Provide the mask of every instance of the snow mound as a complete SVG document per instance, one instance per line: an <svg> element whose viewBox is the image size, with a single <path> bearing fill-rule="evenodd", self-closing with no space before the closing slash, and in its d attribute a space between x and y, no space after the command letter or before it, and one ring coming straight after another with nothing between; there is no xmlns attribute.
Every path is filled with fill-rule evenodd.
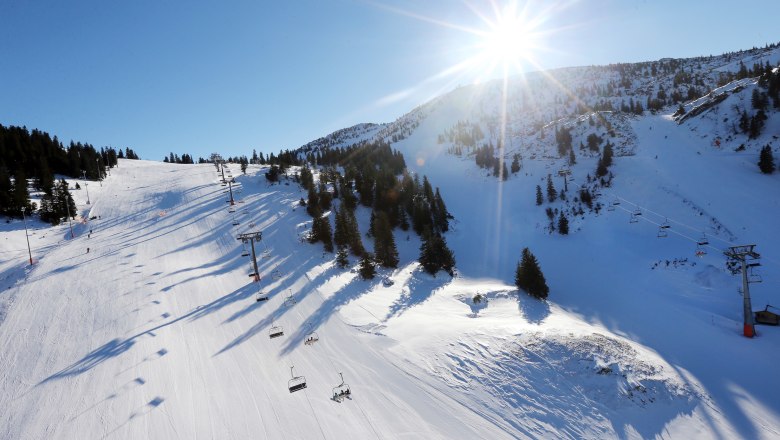
<svg viewBox="0 0 780 440"><path fill-rule="evenodd" d="M681 414L690 414L702 398L703 393L673 372L673 368L653 353L635 344L599 333L576 335L572 333L528 332L496 345L461 341L450 345L450 350L433 368L433 373L452 387L476 396L485 407L501 408L504 421L514 429L533 437L560 436L572 438L615 436L613 423L619 420L632 432L644 438L656 435L669 420Z"/></svg>

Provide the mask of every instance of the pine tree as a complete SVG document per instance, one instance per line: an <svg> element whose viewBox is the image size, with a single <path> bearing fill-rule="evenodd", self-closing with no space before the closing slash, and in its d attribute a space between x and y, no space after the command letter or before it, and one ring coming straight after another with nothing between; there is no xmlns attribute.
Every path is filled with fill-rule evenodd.
<svg viewBox="0 0 780 440"><path fill-rule="evenodd" d="M515 174L520 171L521 168L519 154L515 153L517 154L514 154L513 159L511 166L511 171L514 175Z"/></svg>
<svg viewBox="0 0 780 440"><path fill-rule="evenodd" d="M523 290L535 297L543 299L548 296L549 290L544 276L540 268L536 258L527 247L523 249L521 260L517 266L515 279L515 283L518 288Z"/></svg>
<svg viewBox="0 0 780 440"><path fill-rule="evenodd" d="M21 167L17 169L14 178L12 197L12 203L9 215L21 218L23 210L26 215L29 215L31 211L31 205L29 197L28 184L25 174Z"/></svg>
<svg viewBox="0 0 780 440"><path fill-rule="evenodd" d="M365 280L373 279L376 273L375 265L373 261L373 256L369 253L364 253L360 261L359 266L359 273L362 279Z"/></svg>
<svg viewBox="0 0 780 440"><path fill-rule="evenodd" d="M320 181L318 188L318 193L317 195L319 203L320 208L323 212L327 211L331 208L332 198L332 194L328 191L326 186L324 182Z"/></svg>
<svg viewBox="0 0 780 440"><path fill-rule="evenodd" d="M349 264L347 246L338 246L338 250L336 256L336 263L339 268L346 268Z"/></svg>
<svg viewBox="0 0 780 440"><path fill-rule="evenodd" d="M320 208L319 201L319 197L316 188L313 186L311 186L308 191L307 212L314 218L320 216L322 212Z"/></svg>
<svg viewBox="0 0 780 440"><path fill-rule="evenodd" d="M0 214L9 215L12 204L12 196L11 194L13 186L11 180L8 170L5 166L0 166Z"/></svg>
<svg viewBox="0 0 780 440"><path fill-rule="evenodd" d="M772 150L770 145L765 145L761 150L758 165L762 173L769 174L773 173L775 169L774 159L772 154Z"/></svg>
<svg viewBox="0 0 780 440"><path fill-rule="evenodd" d="M342 209L335 209L335 216L334 241L336 246L340 247L349 245L350 240L350 230L347 217L345 211Z"/></svg>
<svg viewBox="0 0 780 440"><path fill-rule="evenodd" d="M557 199L557 192L555 188L550 174L548 174L547 179L547 195L548 201L552 203L553 202Z"/></svg>
<svg viewBox="0 0 780 440"><path fill-rule="evenodd" d="M441 195L438 187L437 186L433 200L433 220L436 230L440 232L447 232L449 229L449 219L453 218L449 212Z"/></svg>
<svg viewBox="0 0 780 440"><path fill-rule="evenodd" d="M353 211L345 210L345 216L347 221L349 233L349 244L350 250L354 256L361 256L366 252L362 243L361 233L360 235L357 221Z"/></svg>
<svg viewBox="0 0 780 440"><path fill-rule="evenodd" d="M379 211L376 216L374 228L374 248L375 258L378 263L384 267L389 267L393 268L397 267L399 261L397 248L389 221L385 212Z"/></svg>
<svg viewBox="0 0 780 440"><path fill-rule="evenodd" d="M420 255L418 260L425 271L434 276L438 271L443 269L452 276L454 276L455 259L453 253L448 247L444 238L439 234L426 231L423 237L423 241L420 250Z"/></svg>
<svg viewBox="0 0 780 440"><path fill-rule="evenodd" d="M576 164L576 159L575 154L573 148L569 150L569 157L568 162L570 166L572 166Z"/></svg>
<svg viewBox="0 0 780 440"><path fill-rule="evenodd" d="M330 217L326 215L321 218L320 225L321 230L319 234L324 246L324 250L327 252L333 252L334 249L332 235L332 230L329 218Z"/></svg>
<svg viewBox="0 0 780 440"><path fill-rule="evenodd" d="M63 179L61 179L56 189L57 205L58 203L60 217L67 217L70 213L71 218L75 218L77 211L75 203L69 191L67 182Z"/></svg>
<svg viewBox="0 0 780 440"><path fill-rule="evenodd" d="M543 196L541 188L538 184L536 187L536 205L538 206L542 205L543 201Z"/></svg>
<svg viewBox="0 0 780 440"><path fill-rule="evenodd" d="M568 219L567 218L563 212L562 210L560 213L558 224L558 232L562 235L568 235L569 229Z"/></svg>

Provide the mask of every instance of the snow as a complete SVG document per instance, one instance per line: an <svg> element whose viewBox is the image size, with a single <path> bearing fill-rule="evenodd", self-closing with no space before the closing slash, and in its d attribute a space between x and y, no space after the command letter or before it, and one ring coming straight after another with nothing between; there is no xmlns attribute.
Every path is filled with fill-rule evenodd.
<svg viewBox="0 0 780 440"><path fill-rule="evenodd" d="M401 262L396 270L381 269L373 281L360 281L353 256L349 270L337 269L334 255L302 241L312 220L297 201L306 194L290 179L271 186L264 178L265 167L250 165L247 175L236 175L236 212L231 214L213 165L186 165L124 160L101 185L90 181L90 206L81 191L73 191L79 210L72 239L67 224L54 227L30 220L33 266L29 268L22 222L0 224L0 438L264 438L275 439L352 438L780 438L779 327L757 326L758 338L743 338L739 279L725 271L723 250L733 244L755 243L761 256L763 283L750 285L754 310L779 303L776 290L780 280L778 175L760 175L756 165L758 147L773 141L780 119L772 113L763 136L736 152L744 137L723 138L722 146L712 144L736 102L745 103L755 84L745 80L721 88L732 95L716 107L679 124L668 114L633 116L602 113L616 131L615 179L596 202L622 201L614 211L602 210L571 218L570 236L548 232L545 207L567 209L564 201L535 206L535 188L564 165L547 141L538 140L528 120L511 120L506 155L523 152L523 169L504 183L476 168L472 158L451 156L437 136L459 121L478 121L488 134L500 100L495 84L461 88L386 126L361 126L344 132L338 143L374 135L391 137L412 171L427 175L456 219L446 238L457 259L457 277L426 275L415 261L421 244L413 233L395 231ZM551 290L548 302L534 299L513 287L515 267L525 246L537 256ZM256 246L261 282L253 284L237 233L262 230L262 241ZM595 169L597 157L577 151L568 199ZM331 399L332 389L341 383L341 372L353 395L339 403ZM555 120L573 128L575 148L588 131L577 120ZM306 379L307 389L290 394L291 368ZM694 256L697 239L706 232L710 244L703 258ZM584 71L579 68L556 73L565 84ZM358 207L360 228L367 231L369 210ZM660 224L669 222L669 237L657 238ZM270 327L281 326L285 335L270 339ZM637 223L627 221L635 208L643 211ZM303 343L313 330L320 338L313 345ZM510 106L523 99L523 92L513 91ZM534 106L551 97L542 89ZM269 301L256 302L257 292L267 293Z"/></svg>

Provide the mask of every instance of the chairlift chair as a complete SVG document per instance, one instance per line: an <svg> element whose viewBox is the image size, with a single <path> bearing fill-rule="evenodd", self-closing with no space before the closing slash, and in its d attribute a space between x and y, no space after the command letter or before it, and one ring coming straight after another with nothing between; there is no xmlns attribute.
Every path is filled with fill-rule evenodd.
<svg viewBox="0 0 780 440"><path fill-rule="evenodd" d="M306 382L305 376L294 376L294 366L291 366L291 380L288 381L288 388L290 393L291 393L305 389L307 387Z"/></svg>
<svg viewBox="0 0 780 440"><path fill-rule="evenodd" d="M282 326L272 326L270 330L269 331L269 338L272 339L283 336L284 335Z"/></svg>
<svg viewBox="0 0 780 440"><path fill-rule="evenodd" d="M642 213L641 209L636 209L635 211L634 209L633 215L637 216L641 216L642 214Z"/></svg>
<svg viewBox="0 0 780 440"><path fill-rule="evenodd" d="M319 340L319 335L315 332L313 331L305 335L304 341L305 345L312 345Z"/></svg>
<svg viewBox="0 0 780 440"><path fill-rule="evenodd" d="M762 265L758 262L755 263L753 263L747 264L748 272L748 282L751 283L760 283L763 281L761 276L760 275L760 274L754 272L754 268Z"/></svg>
<svg viewBox="0 0 780 440"><path fill-rule="evenodd" d="M697 241L697 245L700 246L705 246L709 244L709 242L706 236L706 233L703 233L701 238Z"/></svg>
<svg viewBox="0 0 780 440"><path fill-rule="evenodd" d="M256 302L268 301L269 297L268 298L268 293L260 291L260 292L257 293L256 298Z"/></svg>
<svg viewBox="0 0 780 440"><path fill-rule="evenodd" d="M630 215L629 223L637 223L638 221L638 219L635 213L632 212Z"/></svg>
<svg viewBox="0 0 780 440"><path fill-rule="evenodd" d="M660 238L664 238L668 237L668 233L667 233L666 229L661 226L658 231L657 237Z"/></svg>
<svg viewBox="0 0 780 440"><path fill-rule="evenodd" d="M232 222L233 227L234 226L238 226L240 223L239 221L234 218Z"/></svg>
<svg viewBox="0 0 780 440"><path fill-rule="evenodd" d="M282 274L281 273L278 269L274 269L272 272L272 279L276 280L282 278Z"/></svg>
<svg viewBox="0 0 780 440"><path fill-rule="evenodd" d="M296 304L297 302L291 290L292 289L288 289L289 294L285 297L284 304L284 305L289 306Z"/></svg>
<svg viewBox="0 0 780 440"><path fill-rule="evenodd" d="M337 402L342 402L346 398L351 398L351 390L348 384L344 383L343 374L339 372L341 379L341 383L332 389L332 399Z"/></svg>

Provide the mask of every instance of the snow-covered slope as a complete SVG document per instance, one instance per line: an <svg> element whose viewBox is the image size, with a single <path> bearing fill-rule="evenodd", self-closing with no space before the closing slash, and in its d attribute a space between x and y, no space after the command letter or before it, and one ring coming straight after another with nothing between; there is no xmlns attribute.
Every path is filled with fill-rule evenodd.
<svg viewBox="0 0 780 440"><path fill-rule="evenodd" d="M447 134L478 125L486 142L499 143L504 102L500 82L464 87L418 108L390 125L360 125L315 142L304 153L379 137L403 152L410 170L430 177L456 218L446 238L457 259L458 277L425 275L416 264L418 238L396 230L401 264L372 281L361 281L353 270L336 269L332 256L301 240L312 220L296 203L304 194L294 182L268 186L263 167L251 166L247 176L237 176L240 202L232 214L212 165L181 165L123 160L101 187L90 185L91 206L77 193L81 217L100 217L75 226L76 238L71 239L67 227L33 226L34 268L25 268L23 227L16 221L1 228L0 252L14 258L0 262L0 438L382 438L780 438L779 328L759 326L757 339L743 338L739 280L725 270L722 250L732 244L755 243L762 256L762 284L751 284L754 308L780 304L776 291L780 280L778 175L760 175L756 148L780 133L777 115L770 115L762 136L747 142L743 134L728 136L723 118L734 116L733 105L745 106L756 81L747 79L721 84L725 100L703 108L719 91L686 103L686 110L703 109L684 121L672 117L674 106L640 116L608 110L631 97L644 104L649 88L681 91L698 81L703 95L749 60L778 62L777 48L692 60L662 60L654 67L666 75L651 75L653 64L576 68L517 79L508 94L503 160L522 154L522 169L504 181L477 167L470 149L453 154L464 138ZM567 199L535 205L535 189L551 174L559 191L563 183L557 173L568 161L557 156L554 131L565 127L572 131L578 162L572 166ZM551 289L548 302L535 300L513 288L514 269L526 245L537 255ZM610 187L591 180L599 155L577 147L592 132L616 145ZM262 282L252 284L236 233L256 229L264 234L257 248ZM546 208L570 215L571 231L566 237L550 231ZM598 208L576 213L575 188L592 189ZM340 403L330 400L342 372L353 396ZM291 394L287 389L292 367L307 380L307 389ZM702 233L709 237L705 256L693 256ZM360 228L367 230L369 210L358 207ZM691 75L690 83L674 83L680 68ZM284 336L269 339L271 326L283 326ZM270 294L269 302L255 302L258 289ZM658 238L661 224L670 224L667 238ZM320 337L314 345L303 344L312 331ZM475 305L476 293L488 299ZM636 209L638 222L628 223Z"/></svg>

